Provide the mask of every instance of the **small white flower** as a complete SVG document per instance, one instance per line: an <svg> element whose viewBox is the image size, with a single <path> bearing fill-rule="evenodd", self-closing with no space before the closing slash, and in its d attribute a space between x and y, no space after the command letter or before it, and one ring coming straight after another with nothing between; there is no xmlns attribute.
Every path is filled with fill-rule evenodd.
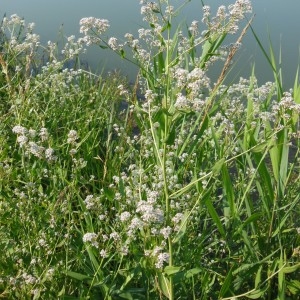
<svg viewBox="0 0 300 300"><path fill-rule="evenodd" d="M37 137L36 136L36 130L32 129L29 129L29 133L28 131L30 137L33 138Z"/></svg>
<svg viewBox="0 0 300 300"><path fill-rule="evenodd" d="M22 275L22 276L26 284L35 284L37 280L36 279L35 277L29 274L25 273Z"/></svg>
<svg viewBox="0 0 300 300"><path fill-rule="evenodd" d="M128 255L129 251L129 247L127 245L123 245L120 250L120 253L125 256Z"/></svg>
<svg viewBox="0 0 300 300"><path fill-rule="evenodd" d="M13 133L22 135L26 135L28 132L28 130L24 127L19 125L15 125L17 126L14 126L12 130L13 132Z"/></svg>
<svg viewBox="0 0 300 300"><path fill-rule="evenodd" d="M39 158L42 158L43 153L45 149L44 147L40 146L33 142L29 142L29 147L28 149L30 153Z"/></svg>
<svg viewBox="0 0 300 300"><path fill-rule="evenodd" d="M110 238L114 240L115 241L121 240L120 239L120 237L118 233L117 232L113 232L110 234Z"/></svg>
<svg viewBox="0 0 300 300"><path fill-rule="evenodd" d="M93 195L89 195L85 198L84 202L86 206L87 209L91 209L95 207L95 203L94 199L95 200Z"/></svg>
<svg viewBox="0 0 300 300"><path fill-rule="evenodd" d="M68 134L68 136L67 143L72 144L76 143L76 141L79 137L78 136L77 131L73 130L70 130Z"/></svg>
<svg viewBox="0 0 300 300"><path fill-rule="evenodd" d="M20 147L23 147L28 141L28 140L27 136L23 135L21 135L17 137L17 142L19 143Z"/></svg>
<svg viewBox="0 0 300 300"><path fill-rule="evenodd" d="M40 137L42 141L47 141L49 137L49 134L47 128L41 128L39 134Z"/></svg>
<svg viewBox="0 0 300 300"><path fill-rule="evenodd" d="M100 256L103 258L109 257L108 256L108 254L106 250L102 249L100 252Z"/></svg>
<svg viewBox="0 0 300 300"><path fill-rule="evenodd" d="M198 32L198 24L199 22L194 20L191 24L189 28L189 31L194 35L196 35Z"/></svg>
<svg viewBox="0 0 300 300"><path fill-rule="evenodd" d="M99 245L97 241L97 234L93 233L88 233L84 234L83 238L83 242L86 243L90 243L97 248L98 248Z"/></svg>
<svg viewBox="0 0 300 300"><path fill-rule="evenodd" d="M170 257L168 253L164 252L166 253L159 253L157 257L157 262L155 264L156 268L162 268L165 262L167 262L165 263L169 262L169 257Z"/></svg>
<svg viewBox="0 0 300 300"><path fill-rule="evenodd" d="M98 216L99 220L102 221L106 219L106 215L104 214L102 214Z"/></svg>
<svg viewBox="0 0 300 300"><path fill-rule="evenodd" d="M45 151L45 158L49 161L54 161L58 158L54 155L54 149L50 148L47 148Z"/></svg>
<svg viewBox="0 0 300 300"><path fill-rule="evenodd" d="M90 30L92 30L96 31L97 34L101 34L105 32L109 27L109 21L105 19L98 19L94 17L89 17L85 18L82 18L80 21L80 33L84 33L86 36Z"/></svg>
<svg viewBox="0 0 300 300"><path fill-rule="evenodd" d="M44 246L46 246L46 241L43 239L39 239L38 244L39 242L39 245L43 247Z"/></svg>
<svg viewBox="0 0 300 300"><path fill-rule="evenodd" d="M125 211L126 212L122 212L120 216L120 218L121 222L125 222L130 218L131 214L129 212Z"/></svg>
<svg viewBox="0 0 300 300"><path fill-rule="evenodd" d="M119 48L118 42L117 39L118 38L113 37L109 38L108 43L108 44L111 48L113 51L117 51Z"/></svg>
<svg viewBox="0 0 300 300"><path fill-rule="evenodd" d="M167 228L163 228L160 230L160 234L163 235L163 236L166 240L170 235L172 232L172 228L169 226L165 227Z"/></svg>
<svg viewBox="0 0 300 300"><path fill-rule="evenodd" d="M84 234L83 238L83 242L90 242L96 239L97 239L97 235L94 233L87 233L85 234Z"/></svg>
<svg viewBox="0 0 300 300"><path fill-rule="evenodd" d="M186 109L190 107L190 104L187 98L183 95L181 94L183 93L179 93L178 92L176 101L174 105L177 109Z"/></svg>
<svg viewBox="0 0 300 300"><path fill-rule="evenodd" d="M75 155L77 152L77 150L73 148L73 149L70 150L69 153L71 156Z"/></svg>

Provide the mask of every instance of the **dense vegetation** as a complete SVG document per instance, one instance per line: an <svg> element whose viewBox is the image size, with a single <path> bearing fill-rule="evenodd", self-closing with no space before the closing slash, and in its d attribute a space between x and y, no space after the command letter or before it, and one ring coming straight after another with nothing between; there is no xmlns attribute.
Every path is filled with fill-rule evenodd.
<svg viewBox="0 0 300 300"><path fill-rule="evenodd" d="M223 85L227 72L246 31L251 29L251 20L245 22L245 15L251 13L251 3L246 0L238 0L227 7L222 6L214 13L203 3L203 19L175 29L175 20L180 17L180 7L174 7L166 0L153 2L141 1L141 12L146 25L138 31L137 37L127 33L123 40L104 36L110 24L104 19L85 18L80 21L81 38L67 37L61 50L52 42L42 46L32 26L16 15L3 19L0 30L0 245L0 298L7 299L277 299L300 299L300 192L299 137L300 90L297 75L293 89L284 92L272 50L267 58L274 73L274 81L258 86L255 74L230 85ZM97 75L80 66L80 55L90 43L112 51L140 67L136 82L133 86L120 74ZM217 60L223 63L218 81L212 82L207 74ZM228 45L227 36L233 36L237 41Z"/></svg>

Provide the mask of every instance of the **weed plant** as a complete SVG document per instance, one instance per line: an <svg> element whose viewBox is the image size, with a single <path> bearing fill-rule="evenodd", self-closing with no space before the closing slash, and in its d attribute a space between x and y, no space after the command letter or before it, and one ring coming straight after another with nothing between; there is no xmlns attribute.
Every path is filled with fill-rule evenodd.
<svg viewBox="0 0 300 300"><path fill-rule="evenodd" d="M283 91L273 55L268 56L276 80L258 87L254 71L249 79L241 78L236 84L223 85L231 62L252 20L244 22L246 15L252 12L249 0L238 0L227 7L221 5L214 14L203 2L203 20L173 28L183 6L175 7L166 0L148 2L141 0L140 5L145 27L138 30L138 35L125 34L123 41L105 35L110 26L107 20L90 17L80 20L81 38L68 37L62 50L50 41L46 47L39 44L39 37L33 33L33 26L15 15L3 19L0 31L1 50L0 57L1 72L0 79L1 114L0 131L0 240L2 252L0 259L0 296L6 299L296 299L300 296L300 226L299 129L300 95L297 75L293 89ZM100 76L80 68L80 55L91 43L113 51L139 67L139 75L134 86L130 86L125 78L116 73ZM207 74L216 61L224 62L218 79L214 84ZM227 45L228 35L236 36L236 43ZM64 67L71 60L76 62L74 69Z"/></svg>

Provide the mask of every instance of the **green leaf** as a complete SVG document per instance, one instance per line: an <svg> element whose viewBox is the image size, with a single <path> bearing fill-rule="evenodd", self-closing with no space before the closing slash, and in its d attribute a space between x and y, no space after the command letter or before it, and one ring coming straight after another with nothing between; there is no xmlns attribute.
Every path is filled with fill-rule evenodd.
<svg viewBox="0 0 300 300"><path fill-rule="evenodd" d="M291 294L300 296L300 281L296 280L290 280L292 281L287 281L286 286L287 284L287 289L289 290Z"/></svg>
<svg viewBox="0 0 300 300"><path fill-rule="evenodd" d="M163 53L164 52L160 52L158 55L158 62L159 72L159 76L164 72L165 64Z"/></svg>
<svg viewBox="0 0 300 300"><path fill-rule="evenodd" d="M235 195L233 186L232 181L232 177L229 173L229 171L225 163L222 166L222 179L223 191L224 197L229 205L230 209L229 216L227 217L235 217L236 215L236 206Z"/></svg>
<svg viewBox="0 0 300 300"><path fill-rule="evenodd" d="M260 212L258 212L253 214L248 218L241 224L241 228L243 228L249 224L253 223L254 222L260 218L262 217L262 213Z"/></svg>
<svg viewBox="0 0 300 300"><path fill-rule="evenodd" d="M299 269L300 267L300 263L297 264L292 266L290 266L284 267L282 270L283 273L292 273Z"/></svg>
<svg viewBox="0 0 300 300"><path fill-rule="evenodd" d="M246 230L242 230L241 234L243 239L246 246L248 247L249 251L254 258L255 255L258 260L258 255L256 249L255 251L255 247L252 242L251 238L249 238L249 236Z"/></svg>
<svg viewBox="0 0 300 300"><path fill-rule="evenodd" d="M124 50L122 48L120 51L121 58L123 58L124 59L126 54Z"/></svg>
<svg viewBox="0 0 300 300"><path fill-rule="evenodd" d="M114 291L113 295L116 296L117 296L122 299L133 300L135 299L133 298L131 293L127 291Z"/></svg>
<svg viewBox="0 0 300 300"><path fill-rule="evenodd" d="M175 244L176 243L181 240L183 236L184 236L186 231L187 223L190 213L187 210L184 215L180 225L179 230L172 242Z"/></svg>
<svg viewBox="0 0 300 300"><path fill-rule="evenodd" d="M122 284L121 289L122 291L126 286L132 279L133 277L134 279L134 275L136 275L134 271L133 272L129 272L131 273L127 275L129 276L126 276L125 282Z"/></svg>
<svg viewBox="0 0 300 300"><path fill-rule="evenodd" d="M202 270L199 268L194 268L192 269L191 269L187 271L186 270L185 276L187 279L193 277L195 275L199 274Z"/></svg>
<svg viewBox="0 0 300 300"><path fill-rule="evenodd" d="M160 13L160 10L154 9L152 9L152 12L156 13Z"/></svg>
<svg viewBox="0 0 300 300"><path fill-rule="evenodd" d="M201 65L200 63L200 67L204 67L207 60L208 60L209 56L209 52L211 48L211 44L210 40L208 40L203 44L202 49L202 55L200 59Z"/></svg>
<svg viewBox="0 0 300 300"><path fill-rule="evenodd" d="M296 104L300 104L300 84L298 84L299 80L299 68L298 66L297 72L295 78L293 90L293 97ZM294 126L296 125L299 118L299 114L295 113L292 120L293 120L293 124Z"/></svg>
<svg viewBox="0 0 300 300"><path fill-rule="evenodd" d="M229 289L231 284L232 284L232 268L231 268L225 279L219 294L219 297L222 298L226 293Z"/></svg>
<svg viewBox="0 0 300 300"><path fill-rule="evenodd" d="M91 246L90 245L86 245L86 249L88 253L90 259L94 269L97 273L102 274L102 273L99 267L99 262L93 252L93 250Z"/></svg>
<svg viewBox="0 0 300 300"><path fill-rule="evenodd" d="M256 272L255 283L255 288L257 288L261 283L261 274L263 266L261 265L258 269L257 274Z"/></svg>
<svg viewBox="0 0 300 300"><path fill-rule="evenodd" d="M171 29L171 24L168 20L166 24L161 30L161 32L163 32L168 29Z"/></svg>
<svg viewBox="0 0 300 300"><path fill-rule="evenodd" d="M293 96L295 103L300 104L300 85L298 84L299 80L299 68L298 66L297 70L294 83L293 92Z"/></svg>
<svg viewBox="0 0 300 300"><path fill-rule="evenodd" d="M164 271L168 276L172 275L177 274L177 273L182 271L182 268L180 267L170 266L166 266L164 269Z"/></svg>
<svg viewBox="0 0 300 300"><path fill-rule="evenodd" d="M166 140L166 144L169 145L173 145L174 142L176 137L176 128L177 127L173 126L170 131Z"/></svg>
<svg viewBox="0 0 300 300"><path fill-rule="evenodd" d="M225 33L219 35L217 34L211 35L210 36L208 32L208 38L202 47L202 54L200 60L200 67L203 68L210 57L216 55L216 52L223 42L227 34Z"/></svg>
<svg viewBox="0 0 300 300"><path fill-rule="evenodd" d="M263 295L264 295L268 287L264 288L263 290L259 289L261 290L256 290L246 295L247 298L254 299L264 299Z"/></svg>
<svg viewBox="0 0 300 300"><path fill-rule="evenodd" d="M170 287L170 283L167 277L162 273L158 273L158 280L160 288L164 295L169 299L171 295Z"/></svg>
<svg viewBox="0 0 300 300"><path fill-rule="evenodd" d="M268 146L269 142L263 142L265 143L261 143L255 146L251 149L252 152L259 153L263 152L266 148Z"/></svg>
<svg viewBox="0 0 300 300"><path fill-rule="evenodd" d="M76 279L80 281L92 280L93 279L89 276L75 272L69 271L67 271L67 275L71 277L72 278Z"/></svg>
<svg viewBox="0 0 300 300"><path fill-rule="evenodd" d="M205 204L207 208L209 213L222 236L225 237L225 231L223 227L220 219L210 199L210 198L205 201Z"/></svg>
<svg viewBox="0 0 300 300"><path fill-rule="evenodd" d="M241 272L248 270L249 273L251 268L252 269L254 266L261 265L265 262L270 260L271 257L275 255L275 253L279 251L278 249L272 253L261 260L254 263L248 264L246 264L246 263L242 265L233 271L233 275L236 276Z"/></svg>
<svg viewBox="0 0 300 300"><path fill-rule="evenodd" d="M63 295L65 295L65 288L63 285L63 287L58 293L59 298L61 296L64 296L64 298L65 299L67 299L65 298L69 296L65 296Z"/></svg>
<svg viewBox="0 0 300 300"><path fill-rule="evenodd" d="M224 159L226 158L222 158L216 162L212 168L212 170L215 175L219 174L219 173L223 166L226 160Z"/></svg>
<svg viewBox="0 0 300 300"><path fill-rule="evenodd" d="M282 86L279 76L277 75L278 73L278 69L277 71L274 57L274 54L271 43L270 44L270 57L267 53L260 40L254 30L252 26L250 25L251 32L252 32L256 41L258 45L259 46L273 71L274 77L279 93L281 94L283 93Z"/></svg>

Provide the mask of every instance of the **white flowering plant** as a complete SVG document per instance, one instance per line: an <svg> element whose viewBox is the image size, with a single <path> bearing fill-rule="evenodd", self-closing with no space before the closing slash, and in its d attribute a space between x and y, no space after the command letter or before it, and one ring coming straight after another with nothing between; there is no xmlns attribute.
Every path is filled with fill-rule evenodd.
<svg viewBox="0 0 300 300"><path fill-rule="evenodd" d="M252 10L250 1L239 0L227 7L221 5L214 16L208 6L204 5L202 22L194 21L185 30L180 27L174 28L175 20L181 8L172 6L169 1L162 0L153 2L141 1L141 14L148 27L138 29L138 37L126 33L124 41L102 35L109 28L107 20L99 20L94 27L89 18L83 19L81 31L86 41L110 49L139 67L138 86L144 99L133 102L132 111L140 135L131 141L133 155L132 164L124 166L126 170L119 174L111 187L115 192L117 214L114 229L118 228L132 253L141 255L145 250L145 256L137 267L147 266L144 271L147 275L152 268L158 283L151 279L156 290L169 299L177 299L182 292L180 286L183 282L189 286L189 276L201 286L197 292L193 288L188 297L202 299L237 295L234 291L238 270L233 259L230 264L226 257L235 242L248 245L251 256L258 250L265 257L275 254L276 250L257 247L251 237L257 233L259 213L254 198L258 197L262 203L264 213L271 227L276 226L274 222L275 204L279 193L283 198L294 166L287 172L290 159L287 139L295 134L291 121L298 119L299 107L291 93L283 93L279 82L258 87L254 74L250 80L241 79L239 83L228 87L222 84L234 56L241 44L244 34L251 25L252 19L246 23L244 28L238 35L240 23ZM228 263L232 266L225 274L220 273L217 277L221 288L219 292L211 291L211 296L207 296L207 284L215 279L215 274L208 271L209 266L217 264L221 269ZM211 247L205 246L214 240L223 240L220 250L221 259L209 261ZM218 79L213 84L207 74L210 68L218 59L224 62ZM246 296L265 295L262 281L261 287L247 291ZM236 42L225 47L227 35L237 34ZM245 279L242 284L251 284L253 273L246 275L241 271ZM290 104L287 114L280 110L287 97ZM208 240L207 233L215 227L216 236ZM300 197L294 197L291 206L295 207ZM200 259L198 264L191 263L191 257ZM173 222L177 215L183 216L180 222ZM270 179L270 166L275 177L275 181ZM249 228L244 229L244 222L249 222ZM199 250L189 251L191 243L195 249ZM250 265L256 260L262 262L257 255ZM283 263L283 256L278 256L279 261ZM292 237L286 236L285 243ZM272 163L267 163L269 155ZM278 193L274 194L274 184ZM284 213L280 218L286 219ZM262 270L254 268L258 273ZM198 229L202 235L197 235Z"/></svg>
<svg viewBox="0 0 300 300"><path fill-rule="evenodd" d="M269 60L276 81L259 85L254 72L247 79L241 78L230 85L224 83L233 58L249 28L255 33L246 17L252 11L250 0L238 0L227 6L221 6L214 12L202 1L202 19L174 28L182 7L190 1L178 5L166 0L141 1L141 13L146 25L137 31L137 36L126 33L123 40L107 36L109 20L90 17L80 20L81 37L70 36L60 51L52 41L45 46L34 44L44 49L47 60L32 72L26 72L26 64L40 61L40 53L23 48L23 41L15 38L15 27L25 31L25 21L14 15L2 22L0 63L2 68L0 114L0 244L3 254L0 258L0 293L2 297L16 299L242 299L297 299L300 290L299 273L300 256L299 165L300 150L299 137L300 90L297 75L294 88L285 92L271 52ZM111 73L105 77L80 68L77 60L86 47L93 44L111 50L140 67L138 77L133 88L121 74ZM215 80L209 76L209 71L217 62L222 63L219 75ZM75 64L69 69L65 64L68 59L77 59ZM21 57L16 56L15 49L23 50ZM230 34L237 42L228 44Z"/></svg>

